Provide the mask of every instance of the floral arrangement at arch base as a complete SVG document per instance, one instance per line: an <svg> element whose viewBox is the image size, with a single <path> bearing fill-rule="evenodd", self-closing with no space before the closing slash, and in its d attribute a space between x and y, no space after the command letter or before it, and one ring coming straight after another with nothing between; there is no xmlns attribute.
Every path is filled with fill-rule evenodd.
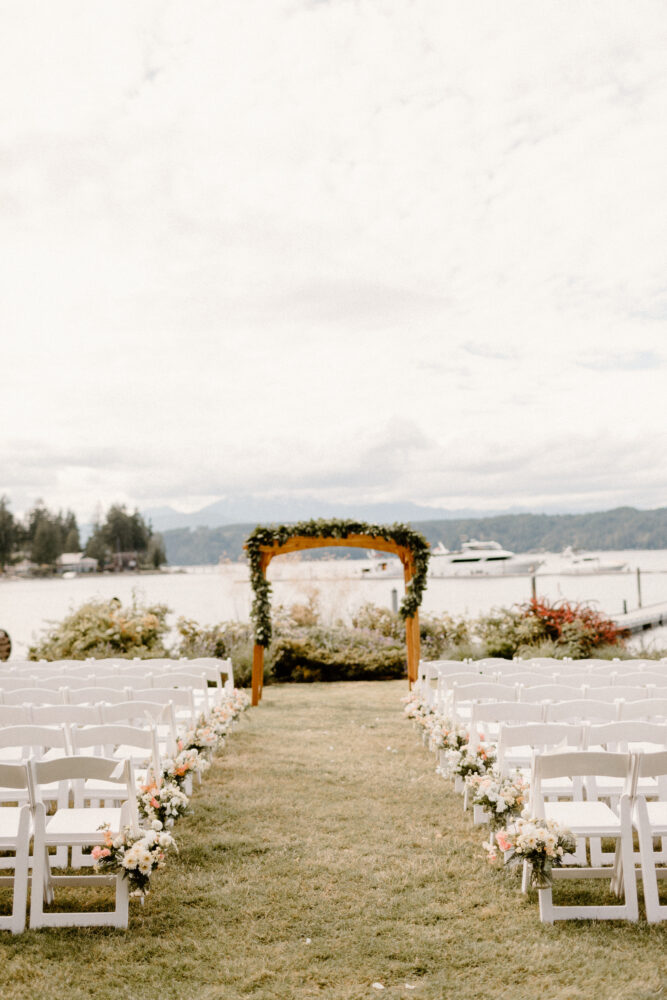
<svg viewBox="0 0 667 1000"><path fill-rule="evenodd" d="M562 866L565 855L574 852L576 848L576 841L572 833L551 820L522 817L517 819L511 828L495 832L495 841L497 846L504 854L504 866L513 867L527 861L531 867L531 885L539 890L552 887L552 869ZM498 855L494 845L485 845L490 863L496 862Z"/></svg>

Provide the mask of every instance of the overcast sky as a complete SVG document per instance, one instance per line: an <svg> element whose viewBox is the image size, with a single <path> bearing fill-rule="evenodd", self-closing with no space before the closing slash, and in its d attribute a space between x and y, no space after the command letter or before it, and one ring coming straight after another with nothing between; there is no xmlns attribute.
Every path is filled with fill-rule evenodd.
<svg viewBox="0 0 667 1000"><path fill-rule="evenodd" d="M235 493L309 494L343 501L408 500L451 508L601 509L626 503L649 508L667 504L667 212L667 10L663 2L448 2L444 0L58 0L0 0L0 318L2 333L0 488L19 513L40 497L89 521L97 502L190 509Z"/></svg>

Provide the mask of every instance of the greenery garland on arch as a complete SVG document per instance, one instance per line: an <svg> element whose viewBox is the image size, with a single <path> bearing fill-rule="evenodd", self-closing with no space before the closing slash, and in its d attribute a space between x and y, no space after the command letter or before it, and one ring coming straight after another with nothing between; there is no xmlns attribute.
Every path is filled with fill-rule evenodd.
<svg viewBox="0 0 667 1000"><path fill-rule="evenodd" d="M245 541L250 569L250 580L254 596L251 611L251 616L255 630L255 643L266 648L270 644L272 633L270 598L272 588L263 571L262 558L262 547L282 546L292 538L296 537L345 539L354 535L364 535L392 542L411 551L413 562L413 577L406 586L406 592L399 609L400 616L405 619L413 617L421 604L426 582L430 554L428 542L422 535L403 523L381 525L346 519L314 519L286 525L257 526Z"/></svg>

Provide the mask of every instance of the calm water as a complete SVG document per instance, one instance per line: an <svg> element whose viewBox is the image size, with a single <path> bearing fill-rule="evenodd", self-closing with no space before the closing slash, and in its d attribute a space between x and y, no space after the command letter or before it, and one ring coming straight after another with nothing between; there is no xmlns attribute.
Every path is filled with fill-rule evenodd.
<svg viewBox="0 0 667 1000"><path fill-rule="evenodd" d="M10 633L13 645L12 659L24 656L30 643L40 636L51 622L60 621L68 612L90 599L118 597L126 604L135 592L141 601L165 603L172 611L171 622L181 615L203 624L212 624L225 620L248 621L251 599L246 567L238 563L214 567L188 568L188 572L133 576L82 577L70 579L0 581L0 626ZM268 572L274 588L273 603L291 604L317 598L325 622L348 618L364 601L391 608L392 589L397 589L399 601L403 588L401 580L359 580L359 563L340 560L308 562L288 557L274 560ZM625 599L629 611L637 606L636 568L640 566L643 606L667 601L667 551L604 553L604 560L625 560L631 568L627 573L579 576L550 573L550 560L555 567L557 557L548 558L537 579L538 594L552 600L563 599L592 602L602 611L612 615L622 612ZM431 580L423 601L423 610L473 616L530 598L530 577L477 577ZM667 628L646 633L644 639L667 647Z"/></svg>

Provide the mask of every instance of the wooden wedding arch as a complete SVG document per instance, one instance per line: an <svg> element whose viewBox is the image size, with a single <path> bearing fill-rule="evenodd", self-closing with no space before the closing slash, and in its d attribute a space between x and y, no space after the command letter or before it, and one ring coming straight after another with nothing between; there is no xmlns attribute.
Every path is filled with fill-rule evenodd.
<svg viewBox="0 0 667 1000"><path fill-rule="evenodd" d="M303 550L324 547L358 547L396 554L403 565L406 594L399 611L405 621L409 686L417 680L420 651L418 610L426 583L429 553L429 546L425 539L406 525L396 524L388 526L370 525L361 522L336 520L326 522L319 520L279 526L258 526L247 539L244 546L248 554L254 598L251 615L255 626L255 640L252 671L252 706L258 705L262 697L264 652L271 639L270 604L271 587L266 576L267 568L274 557Z"/></svg>

